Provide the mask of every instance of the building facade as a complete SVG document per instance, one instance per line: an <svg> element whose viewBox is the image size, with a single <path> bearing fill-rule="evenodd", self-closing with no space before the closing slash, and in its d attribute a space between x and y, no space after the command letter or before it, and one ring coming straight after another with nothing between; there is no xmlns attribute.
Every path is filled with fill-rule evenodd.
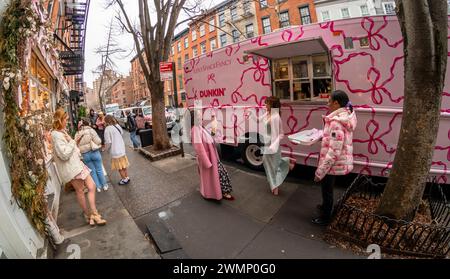
<svg viewBox="0 0 450 279"><path fill-rule="evenodd" d="M117 103L122 107L128 107L132 105L134 100L133 95L133 82L131 78L131 76L127 76L120 79L113 85L111 91L112 91L111 96L111 103Z"/></svg>
<svg viewBox="0 0 450 279"><path fill-rule="evenodd" d="M258 29L260 34L267 34L286 27L294 25L305 25L317 22L314 0L256 0L256 16L258 24Z"/></svg>
<svg viewBox="0 0 450 279"><path fill-rule="evenodd" d="M112 102L111 97L111 91L112 87L115 83L115 82L121 78L122 77L115 72L111 70L105 70L105 73L94 80L93 84L94 94L98 95L101 94L104 104L102 105L109 104ZM100 83L101 85L101 93L100 90Z"/></svg>
<svg viewBox="0 0 450 279"><path fill-rule="evenodd" d="M315 4L318 21L321 22L332 20L336 20L350 18L367 16L382 15L395 15L395 1L391 0L385 0L381 1L373 0L315 0Z"/></svg>
<svg viewBox="0 0 450 279"><path fill-rule="evenodd" d="M93 89L86 86L84 90L86 102L86 106L88 109L92 109L91 108L97 111L100 109L98 94L95 93Z"/></svg>
<svg viewBox="0 0 450 279"><path fill-rule="evenodd" d="M183 66L185 62L193 57L193 47L192 34L189 28L186 28L176 35L174 37L172 41L171 54L168 62L174 62L175 70L175 81L177 89L177 99L175 99L174 84L173 80L164 82L165 100L166 106L174 106L177 104L184 103L186 100L186 96L184 88L184 75ZM199 40L197 39L193 42L195 43ZM196 49L199 46L195 45Z"/></svg>
<svg viewBox="0 0 450 279"><path fill-rule="evenodd" d="M256 2L251 0L229 0L231 1L226 1L216 7L215 8L218 30L219 46L221 47L247 39L253 38L259 34L258 23L256 19Z"/></svg>
<svg viewBox="0 0 450 279"><path fill-rule="evenodd" d="M133 91L132 104L136 104L143 101L151 101L151 95L141 66L137 54L131 61L131 71L130 75L132 84L132 93ZM143 52L144 60L146 56Z"/></svg>
<svg viewBox="0 0 450 279"><path fill-rule="evenodd" d="M26 5L41 22L45 21L50 23L50 29L41 28L36 31L35 37L30 36L23 48L23 55L20 59L26 60L24 64L26 68L21 70L24 74L21 80L20 89L15 92L21 121L31 123L26 125L44 128L41 134L32 137L42 139L45 146L43 162L49 178L46 182L45 191L48 209L45 224L52 228L51 233L55 241L61 237L56 225L58 213L60 191L62 186L53 163L51 143L46 136L50 133L49 123L43 121L58 108L64 108L72 119L76 114L76 105L82 99L84 62L84 35L86 31L87 11L89 7L89 0L59 1L47 1L21 1L21 5ZM46 240L41 236L30 222L24 211L12 199L12 181L17 178L10 168L11 161L9 157L7 147L2 143L0 147L0 258L45 258L47 249ZM0 139L8 131L4 124L4 114L0 114ZM12 0L8 0L0 2L0 24L4 12ZM35 164L30 161L26 164ZM51 43L44 45L46 41Z"/></svg>

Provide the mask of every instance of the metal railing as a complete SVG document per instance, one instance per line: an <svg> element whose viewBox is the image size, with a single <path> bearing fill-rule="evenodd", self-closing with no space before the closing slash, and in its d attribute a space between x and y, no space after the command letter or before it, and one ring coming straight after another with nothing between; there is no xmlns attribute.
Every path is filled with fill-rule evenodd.
<svg viewBox="0 0 450 279"><path fill-rule="evenodd" d="M359 208L349 203L350 197L366 201L366 206L370 203L378 203L385 187L385 183L375 183L367 176L359 175L342 196L333 213L333 220L328 229L329 232L337 237L341 237L364 248L371 244L378 244L384 252L395 254L424 257L443 258L449 254L450 250L450 207L440 185L433 179L428 181L424 197L431 214L431 224L426 224L413 221L397 220L375 214L363 206Z"/></svg>

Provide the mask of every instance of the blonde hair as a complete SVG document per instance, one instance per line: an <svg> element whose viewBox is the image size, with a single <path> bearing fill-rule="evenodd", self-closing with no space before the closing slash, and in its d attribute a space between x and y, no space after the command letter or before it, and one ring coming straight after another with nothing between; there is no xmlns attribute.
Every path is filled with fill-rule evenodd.
<svg viewBox="0 0 450 279"><path fill-rule="evenodd" d="M107 126L108 126L117 124L117 122L115 118L111 115L107 115L104 120L105 120L106 127Z"/></svg>
<svg viewBox="0 0 450 279"><path fill-rule="evenodd" d="M53 116L53 124L52 126L54 130L61 130L65 128L63 125L63 123L67 116L67 113L61 108L60 108L56 110Z"/></svg>

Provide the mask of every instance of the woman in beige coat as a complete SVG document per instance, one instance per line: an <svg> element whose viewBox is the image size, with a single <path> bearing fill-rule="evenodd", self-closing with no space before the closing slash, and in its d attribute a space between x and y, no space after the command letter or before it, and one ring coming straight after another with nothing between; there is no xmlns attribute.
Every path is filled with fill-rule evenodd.
<svg viewBox="0 0 450 279"><path fill-rule="evenodd" d="M75 141L69 136L65 130L67 125L68 115L63 109L59 109L54 113L53 124L53 130L51 134L53 144L54 160L59 174L63 184L70 182L75 189L78 202L83 210L86 221L91 225L105 225L106 221L101 217L97 210L95 202L95 184L90 174L90 170L81 160L81 155ZM86 202L84 191L85 186L88 190L88 200L91 211L89 211Z"/></svg>
<svg viewBox="0 0 450 279"><path fill-rule="evenodd" d="M101 152L100 154L101 144L101 140L94 129L90 127L89 121L85 120L80 121L81 126L75 136L75 140L81 152L83 158L83 162L92 170L91 175L94 181L97 188L97 192L106 191L108 190L108 185L104 173Z"/></svg>

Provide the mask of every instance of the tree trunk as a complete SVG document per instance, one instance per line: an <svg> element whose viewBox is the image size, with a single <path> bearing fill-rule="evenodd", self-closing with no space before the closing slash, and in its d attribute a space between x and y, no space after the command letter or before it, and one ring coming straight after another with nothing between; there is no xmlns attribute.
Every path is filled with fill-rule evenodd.
<svg viewBox="0 0 450 279"><path fill-rule="evenodd" d="M398 16L404 40L404 51L405 55L404 66L404 77L405 81L403 115L398 145L391 173L378 210L378 214L398 219L411 220L414 216L417 208L421 201L424 192L426 180L431 166L439 124L442 95L445 79L447 60L447 2L443 0L423 0L407 1L397 0Z"/></svg>
<svg viewBox="0 0 450 279"><path fill-rule="evenodd" d="M163 150L171 148L170 142L167 129L165 112L164 95L163 85L162 82L154 82L153 80L151 87L152 96L151 100L152 106L152 119L153 139L154 141L153 146L155 150Z"/></svg>

